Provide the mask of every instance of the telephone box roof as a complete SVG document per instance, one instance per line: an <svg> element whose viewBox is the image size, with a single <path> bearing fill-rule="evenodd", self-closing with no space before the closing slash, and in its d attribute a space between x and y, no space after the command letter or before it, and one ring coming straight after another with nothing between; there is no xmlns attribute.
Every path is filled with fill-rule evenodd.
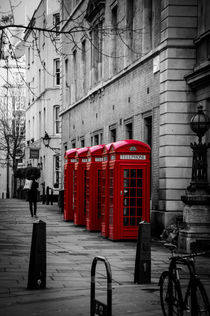
<svg viewBox="0 0 210 316"><path fill-rule="evenodd" d="M86 157L87 155L87 153L90 147L85 147L78 149L76 155L76 157Z"/></svg>
<svg viewBox="0 0 210 316"><path fill-rule="evenodd" d="M89 155L93 156L93 155L95 156L100 155L100 157L103 153L103 150L105 145L99 144L101 145L96 145L89 148L88 152L88 156L91 156Z"/></svg>
<svg viewBox="0 0 210 316"><path fill-rule="evenodd" d="M130 140L125 140L119 141L112 143L110 147L109 152L122 152L127 151L125 152L132 151L145 152L150 153L151 151L151 149L149 145L143 142L136 140L128 139Z"/></svg>
<svg viewBox="0 0 210 316"><path fill-rule="evenodd" d="M78 149L79 148L74 148L70 149L65 152L65 157L64 155L65 159L68 159L68 157L72 157L73 156L74 157Z"/></svg>

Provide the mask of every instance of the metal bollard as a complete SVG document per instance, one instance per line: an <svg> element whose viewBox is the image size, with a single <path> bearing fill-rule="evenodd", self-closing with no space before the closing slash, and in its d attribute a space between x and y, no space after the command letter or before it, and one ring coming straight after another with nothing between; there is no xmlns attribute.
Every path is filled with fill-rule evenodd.
<svg viewBox="0 0 210 316"><path fill-rule="evenodd" d="M135 268L134 279L134 283L143 284L150 284L151 282L151 228L150 223L145 222L147 221L143 221L139 223L139 227L137 245L136 253Z"/></svg>
<svg viewBox="0 0 210 316"><path fill-rule="evenodd" d="M111 267L109 263L106 258L98 256L93 259L93 260L91 268L91 291L90 312L90 316L94 316L95 314L103 316L112 316L112 278ZM107 305L95 299L95 277L96 265L98 261L100 261L104 262L106 268L107 276Z"/></svg>
<svg viewBox="0 0 210 316"><path fill-rule="evenodd" d="M45 289L46 287L46 223L40 220L39 222L35 223L33 223L33 229L31 247L30 258L28 276L28 282L27 289Z"/></svg>

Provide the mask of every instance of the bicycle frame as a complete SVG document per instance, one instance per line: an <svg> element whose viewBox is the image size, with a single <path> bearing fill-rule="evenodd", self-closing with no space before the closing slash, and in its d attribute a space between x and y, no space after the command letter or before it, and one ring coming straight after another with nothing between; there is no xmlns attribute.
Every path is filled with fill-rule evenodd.
<svg viewBox="0 0 210 316"><path fill-rule="evenodd" d="M173 256L169 259L171 260L169 267L169 297L173 299L173 281L174 281L176 288L178 296L179 305L180 305L182 311L190 309L188 304L190 296L190 294L192 298L191 305L193 311L193 306L197 306L196 289L196 285L197 275L195 269L194 261L193 257L190 256L189 258L185 257L177 257ZM184 295L183 297L183 295L180 282L179 269L177 266L179 264L187 266L189 273L190 278L188 283L187 285L187 289ZM172 310L170 311L171 307L172 309L173 307L171 303L169 309L169 314L173 315Z"/></svg>

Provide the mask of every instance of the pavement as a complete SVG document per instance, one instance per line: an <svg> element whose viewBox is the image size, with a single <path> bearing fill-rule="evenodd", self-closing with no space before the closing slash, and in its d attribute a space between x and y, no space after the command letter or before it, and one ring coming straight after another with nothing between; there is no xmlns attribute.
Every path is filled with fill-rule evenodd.
<svg viewBox="0 0 210 316"><path fill-rule="evenodd" d="M47 316L85 316L90 315L90 295L91 265L95 256L105 256L111 265L112 277L112 316L119 316L130 315L134 316L141 315L145 316L156 315L162 315L160 304L158 280L161 273L168 265L168 252L158 240L152 240L151 251L151 284L134 284L134 276L136 249L136 241L111 241L94 232L89 232L83 227L77 227L71 222L65 222L57 204L51 205L44 205L38 202L38 219L31 218L27 201L12 199L1 199L0 204L0 316L34 316L38 315ZM47 267L46 278L46 289L28 290L27 285L33 223L40 220L46 222ZM98 262L96 270L96 299L106 303L106 272L103 263ZM210 293L210 272L209 257L196 257L196 265L197 271L208 293Z"/></svg>

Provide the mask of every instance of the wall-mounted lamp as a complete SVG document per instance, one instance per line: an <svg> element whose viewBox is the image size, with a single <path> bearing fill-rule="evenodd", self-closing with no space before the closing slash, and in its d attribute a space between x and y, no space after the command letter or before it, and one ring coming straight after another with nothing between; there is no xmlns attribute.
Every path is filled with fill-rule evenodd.
<svg viewBox="0 0 210 316"><path fill-rule="evenodd" d="M43 141L43 142L45 146L45 147L49 148L58 154L60 154L56 151L60 151L60 148L55 148L50 146L50 142L51 138L45 130L45 134L43 138L42 137Z"/></svg>
<svg viewBox="0 0 210 316"><path fill-rule="evenodd" d="M49 147L49 144L51 139L46 131L45 130L45 134L43 138L43 142L45 146L45 147Z"/></svg>

